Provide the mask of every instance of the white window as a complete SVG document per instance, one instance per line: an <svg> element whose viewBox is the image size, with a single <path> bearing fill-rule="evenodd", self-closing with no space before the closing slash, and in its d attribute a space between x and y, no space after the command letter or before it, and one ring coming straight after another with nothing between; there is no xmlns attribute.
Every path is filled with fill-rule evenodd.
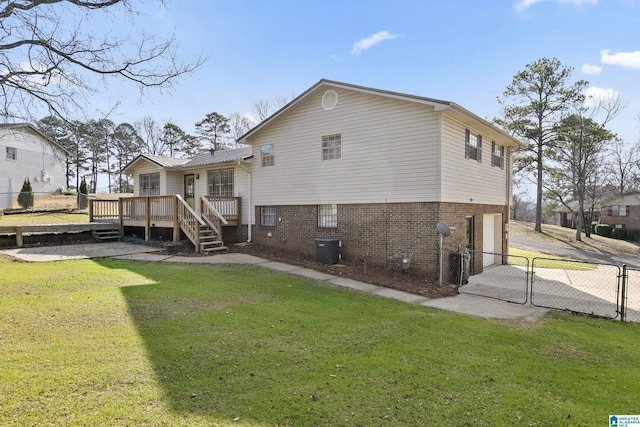
<svg viewBox="0 0 640 427"><path fill-rule="evenodd" d="M261 209L261 222L262 226L268 226L272 227L276 226L276 210L275 206L262 206Z"/></svg>
<svg viewBox="0 0 640 427"><path fill-rule="evenodd" d="M14 147L6 147L6 159L9 160L17 160L17 149Z"/></svg>
<svg viewBox="0 0 640 427"><path fill-rule="evenodd" d="M160 195L160 173L152 173L150 174L140 174L140 195L145 196Z"/></svg>
<svg viewBox="0 0 640 427"><path fill-rule="evenodd" d="M233 168L226 169L212 170L208 171L208 195L218 197L234 197L234 179Z"/></svg>
<svg viewBox="0 0 640 427"><path fill-rule="evenodd" d="M337 204L324 204L322 205L318 205L318 227L327 228L337 228Z"/></svg>
<svg viewBox="0 0 640 427"><path fill-rule="evenodd" d="M275 156L274 146L271 144L265 144L260 146L261 154L261 166L263 167L274 166Z"/></svg>
<svg viewBox="0 0 640 427"><path fill-rule="evenodd" d="M481 163L482 153L482 136L473 133L467 128L465 136L465 158L475 160Z"/></svg>
<svg viewBox="0 0 640 427"><path fill-rule="evenodd" d="M492 161L491 166L499 167L504 170L504 146L499 145L492 141Z"/></svg>
<svg viewBox="0 0 640 427"><path fill-rule="evenodd" d="M326 160L341 159L341 137L340 133L335 135L323 136L322 139L322 160Z"/></svg>
<svg viewBox="0 0 640 427"><path fill-rule="evenodd" d="M615 205L611 207L611 216L626 216L627 214L627 206L625 205Z"/></svg>

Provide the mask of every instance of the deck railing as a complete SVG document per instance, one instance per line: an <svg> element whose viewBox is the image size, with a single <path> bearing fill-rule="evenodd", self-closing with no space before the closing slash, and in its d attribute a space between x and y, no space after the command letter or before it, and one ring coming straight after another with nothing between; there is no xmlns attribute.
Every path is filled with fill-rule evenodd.
<svg viewBox="0 0 640 427"><path fill-rule="evenodd" d="M201 196L200 203L200 216L214 231L218 236L222 236L222 224L228 225L228 222L224 216L220 213L212 202L208 198Z"/></svg>
<svg viewBox="0 0 640 427"><path fill-rule="evenodd" d="M118 221L120 216L119 200L95 199L89 199L89 210L90 222L98 222L111 220L112 221Z"/></svg>
<svg viewBox="0 0 640 427"><path fill-rule="evenodd" d="M206 227L205 223L196 213L184 200L181 196L177 195L176 194L175 199L177 201L178 221L180 227L194 244L196 253L200 253L200 231L201 227Z"/></svg>
<svg viewBox="0 0 640 427"><path fill-rule="evenodd" d="M202 196L207 200L208 200L218 213L228 221L238 221L240 217L241 207L241 197L229 197L207 196Z"/></svg>

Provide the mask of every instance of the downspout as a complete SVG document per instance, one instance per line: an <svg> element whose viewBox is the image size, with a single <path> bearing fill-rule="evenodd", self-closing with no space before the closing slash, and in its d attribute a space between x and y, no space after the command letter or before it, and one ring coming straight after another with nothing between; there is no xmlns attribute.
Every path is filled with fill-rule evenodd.
<svg viewBox="0 0 640 427"><path fill-rule="evenodd" d="M252 199L252 175L251 170L248 169L243 165L241 160L238 160L238 166L242 168L248 175L248 201L249 205L248 212L248 228L247 243L251 243L252 239L252 222L253 217L252 212L253 214ZM240 217L242 214L240 212Z"/></svg>
<svg viewBox="0 0 640 427"><path fill-rule="evenodd" d="M509 249L509 241L510 237L509 230L511 220L511 216L513 181L512 182L513 170L512 161L513 155L513 151L512 147L507 147L507 155L506 162L509 163L505 166L507 170L506 176L507 182L507 217L505 233L507 248L506 252L508 255Z"/></svg>

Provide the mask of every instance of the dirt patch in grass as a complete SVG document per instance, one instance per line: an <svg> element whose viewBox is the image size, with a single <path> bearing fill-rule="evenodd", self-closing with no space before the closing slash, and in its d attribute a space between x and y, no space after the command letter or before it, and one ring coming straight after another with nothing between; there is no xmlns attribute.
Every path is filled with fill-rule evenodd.
<svg viewBox="0 0 640 427"><path fill-rule="evenodd" d="M441 286L436 282L411 274L405 274L395 269L387 269L356 262L352 263L344 262L337 264L325 264L314 261L310 256L287 250L274 248L256 244L238 245L229 249L234 252L246 253L271 260L312 269L330 274L384 287L403 291L431 298L437 298L457 295L458 291L447 284Z"/></svg>

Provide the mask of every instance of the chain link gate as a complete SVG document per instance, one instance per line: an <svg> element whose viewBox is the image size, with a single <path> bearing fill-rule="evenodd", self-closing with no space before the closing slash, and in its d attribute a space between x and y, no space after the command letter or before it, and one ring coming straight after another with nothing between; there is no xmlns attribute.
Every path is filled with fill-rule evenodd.
<svg viewBox="0 0 640 427"><path fill-rule="evenodd" d="M443 267L448 269L448 283L457 287L460 293L475 295L516 303L586 314L591 316L635 322L640 322L640 269L610 264L541 257L532 258L479 251L463 251L451 249L443 249L448 261ZM474 274L474 256L484 260L486 255L494 256L495 264L488 266L483 266L481 272Z"/></svg>

